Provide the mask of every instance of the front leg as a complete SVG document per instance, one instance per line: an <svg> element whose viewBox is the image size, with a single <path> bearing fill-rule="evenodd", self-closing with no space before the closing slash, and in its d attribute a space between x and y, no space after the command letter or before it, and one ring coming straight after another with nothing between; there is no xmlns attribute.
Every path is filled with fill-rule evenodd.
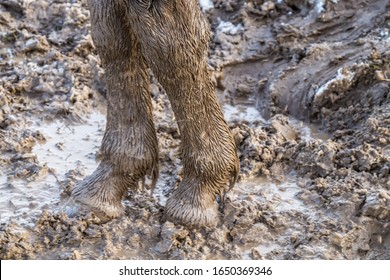
<svg viewBox="0 0 390 280"><path fill-rule="evenodd" d="M116 217L123 213L122 199L126 196L128 188L133 187L148 174L151 174L154 184L157 178L158 145L155 128L153 122L151 98L149 92L149 83L148 68L140 50L140 46L129 25L127 12L123 1L111 0L90 0L92 36L106 72L107 92L107 122L106 129L101 146L102 161L94 173L76 186L72 193L77 200L110 217Z"/></svg>
<svg viewBox="0 0 390 280"><path fill-rule="evenodd" d="M166 206L166 215L171 221L191 226L214 226L218 221L217 199L222 196L228 188L228 184L233 185L238 175L239 167L235 144L215 95L215 89L211 79L211 75L207 68L207 54L210 35L209 27L202 15L197 0L174 0L170 1L160 0L151 1L147 0L135 1L127 0L130 7L130 19L134 32L141 44L142 51L149 65L166 91L168 95L177 120L181 135L182 147L182 156L184 168L184 178L179 187L168 200Z"/></svg>

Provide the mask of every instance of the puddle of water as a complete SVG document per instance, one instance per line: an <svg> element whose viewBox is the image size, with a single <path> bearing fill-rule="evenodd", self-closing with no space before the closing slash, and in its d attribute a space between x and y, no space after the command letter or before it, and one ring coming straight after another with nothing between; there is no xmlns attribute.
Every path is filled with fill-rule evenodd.
<svg viewBox="0 0 390 280"><path fill-rule="evenodd" d="M206 11L207 10L214 8L214 4L213 4L212 0L199 0L199 3L202 9Z"/></svg>
<svg viewBox="0 0 390 280"><path fill-rule="evenodd" d="M42 210L49 209L49 207L53 207L60 199L60 191L54 180L46 180L49 182L28 182L21 180L13 180L11 183L7 183L1 188L1 192L5 195L1 195L0 202L1 207L0 212L0 222L7 222L9 219L21 225L27 225L31 223L31 218L42 212Z"/></svg>
<svg viewBox="0 0 390 280"><path fill-rule="evenodd" d="M94 155L99 149L101 140L103 136L105 124L105 116L99 113L95 112L90 117L85 124L75 125L68 125L63 121L57 121L47 124L36 124L31 126L32 130L40 131L42 135L46 138L46 142L42 144L36 144L31 151L35 154L40 165L46 164L57 175L55 176L50 172L42 178L31 182L19 179L8 180L5 174L0 177L0 190L2 194L0 197L0 222L5 222L11 220L21 225L31 223L32 218L41 213L42 210L56 210L61 199L60 194L62 190L57 180L63 180L67 172L81 164L84 168L86 174L90 174L98 166Z"/></svg>
<svg viewBox="0 0 390 280"><path fill-rule="evenodd" d="M34 128L43 134L47 140L46 143L35 145L32 152L37 155L40 164L47 163L48 167L55 169L58 174L63 175L71 169L75 169L81 161L87 172L92 172L97 166L94 155L99 148L103 136L105 125L105 116L94 111L91 115L87 123L79 125L68 125L63 122L59 121L54 122L43 127L41 126Z"/></svg>
<svg viewBox="0 0 390 280"><path fill-rule="evenodd" d="M167 190L167 181L168 181L165 177L165 175L163 178L161 173L156 183L156 186L153 192L153 196L156 201L161 205L165 206L168 198L165 193ZM168 187L170 187L169 185Z"/></svg>
<svg viewBox="0 0 390 280"><path fill-rule="evenodd" d="M294 129L298 132L300 137L303 141L308 142L314 140L321 140L326 141L330 139L331 135L319 129L319 127L313 124L309 123L305 123L294 118L290 117L289 122Z"/></svg>
<svg viewBox="0 0 390 280"><path fill-rule="evenodd" d="M251 107L247 105L241 104L237 104L234 106L228 104L224 104L223 106L223 110L225 118L227 122L245 122L249 123L260 122L265 123L266 121L261 115L260 113L255 107Z"/></svg>
<svg viewBox="0 0 390 280"><path fill-rule="evenodd" d="M226 121L231 123L235 122L240 123L244 122L249 124L260 123L266 124L267 120L262 116L259 110L255 107L247 104L238 103L233 106L228 104L222 104L223 111ZM308 142L314 140L319 140L326 141L330 139L331 135L321 130L320 130L318 126L310 123L305 123L296 119L289 117L289 122L292 127L298 132L300 137L303 141Z"/></svg>

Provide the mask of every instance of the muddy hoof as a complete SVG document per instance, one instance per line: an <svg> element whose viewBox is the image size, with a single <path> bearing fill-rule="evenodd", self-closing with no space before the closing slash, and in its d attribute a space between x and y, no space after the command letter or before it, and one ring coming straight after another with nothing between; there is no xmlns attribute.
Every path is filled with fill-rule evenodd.
<svg viewBox="0 0 390 280"><path fill-rule="evenodd" d="M116 218L124 213L124 209L122 201L127 192L128 188L134 184L133 180L125 176L118 175L113 172L111 166L102 162L92 175L87 177L72 190L72 196L76 201L89 207L91 210L99 215L103 214L109 218Z"/></svg>
<svg viewBox="0 0 390 280"><path fill-rule="evenodd" d="M215 196L201 195L192 193L191 190L186 190L180 186L167 201L165 215L166 219L177 224L181 224L188 227L213 227L217 225L220 219L220 213L218 210L218 205L215 199Z"/></svg>
<svg viewBox="0 0 390 280"><path fill-rule="evenodd" d="M198 228L199 227L213 227L217 225L219 221L219 214L217 206L205 207L200 206L196 207L188 203L184 202L177 201L171 198L167 200L166 211L166 216L167 220L177 224L181 224L185 226Z"/></svg>
<svg viewBox="0 0 390 280"><path fill-rule="evenodd" d="M112 220L112 217L107 216L107 215L98 209L94 208L90 206L75 200L71 198L62 210L69 218L92 218L94 222L94 223L99 224L107 223L108 221Z"/></svg>

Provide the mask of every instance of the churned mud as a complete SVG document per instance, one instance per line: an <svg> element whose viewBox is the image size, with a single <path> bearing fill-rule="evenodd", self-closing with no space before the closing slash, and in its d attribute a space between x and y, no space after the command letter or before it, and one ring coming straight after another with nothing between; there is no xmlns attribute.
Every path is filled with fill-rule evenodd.
<svg viewBox="0 0 390 280"><path fill-rule="evenodd" d="M212 229L189 229L164 220L164 206L167 198L181 181L180 136L166 95L151 73L151 92L159 141L161 173L153 196L148 189L131 190L125 202L127 215L102 224L99 218L78 208L69 195L73 186L94 170L99 160L99 148L105 125L105 89L102 69L89 34L89 14L85 0L0 0L0 259L390 259L390 2L386 0L228 0L200 1L204 13L209 19L213 32L209 55L209 65L214 71L218 97L236 141L241 164L240 180L226 198L219 226Z"/></svg>

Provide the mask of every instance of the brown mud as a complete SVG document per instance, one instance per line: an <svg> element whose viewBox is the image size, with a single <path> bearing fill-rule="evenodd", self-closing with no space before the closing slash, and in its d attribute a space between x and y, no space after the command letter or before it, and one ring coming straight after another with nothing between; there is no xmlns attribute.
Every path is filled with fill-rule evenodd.
<svg viewBox="0 0 390 280"><path fill-rule="evenodd" d="M161 174L152 197L148 189L129 192L125 201L126 215L103 224L91 213L81 213L69 196L71 188L95 168L99 159L99 147L105 123L105 89L102 69L89 34L89 14L85 0L0 0L0 259L390 259L390 2L383 0L252 0L200 1L212 27L213 37L208 61L214 70L218 96L237 143L241 166L240 178L235 188L227 195L219 226L212 229L189 229L163 220L164 206L167 198L178 185L182 177L179 149L180 137L166 94L151 74L151 92L159 141Z"/></svg>

